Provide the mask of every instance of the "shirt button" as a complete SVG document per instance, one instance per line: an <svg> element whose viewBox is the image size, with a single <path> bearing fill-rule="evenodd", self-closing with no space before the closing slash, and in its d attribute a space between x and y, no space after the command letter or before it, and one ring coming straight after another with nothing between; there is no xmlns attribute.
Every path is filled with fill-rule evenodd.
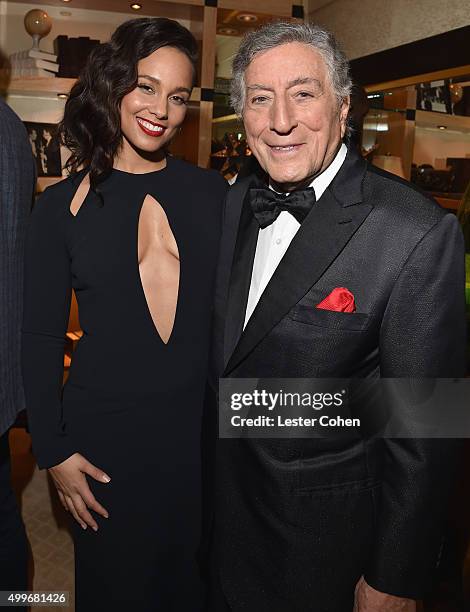
<svg viewBox="0 0 470 612"><path fill-rule="evenodd" d="M279 239L275 239L277 240L275 241L277 245L280 245L282 241L282 240L281 238L277 238Z"/></svg>

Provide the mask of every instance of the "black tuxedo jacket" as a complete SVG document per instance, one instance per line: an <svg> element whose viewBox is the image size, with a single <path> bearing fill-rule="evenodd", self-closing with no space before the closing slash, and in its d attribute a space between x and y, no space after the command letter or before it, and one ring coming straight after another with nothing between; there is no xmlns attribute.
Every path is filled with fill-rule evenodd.
<svg viewBox="0 0 470 612"><path fill-rule="evenodd" d="M218 377L459 377L464 375L465 312L463 239L456 219L406 182L368 164L352 149L334 180L307 216L264 292L244 331L243 325L258 231L246 195L254 176L235 183L227 198L216 295L212 385L216 390ZM375 589L401 596L420 598L427 589L440 548L440 525L461 445L456 440L376 439L342 439L304 440L217 440L215 454L215 508L213 524L213 567L217 567L222 588L231 609L258 612L340 612L352 610L354 587L362 573ZM315 309L316 305L336 287L346 287L355 295L356 313L344 313Z"/></svg>

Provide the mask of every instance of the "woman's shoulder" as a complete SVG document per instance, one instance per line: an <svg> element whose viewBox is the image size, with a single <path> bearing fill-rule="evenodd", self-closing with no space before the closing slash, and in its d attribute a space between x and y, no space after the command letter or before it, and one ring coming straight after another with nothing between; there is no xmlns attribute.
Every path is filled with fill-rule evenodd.
<svg viewBox="0 0 470 612"><path fill-rule="evenodd" d="M68 192L72 192L78 186L85 176L87 171L82 170L75 173L71 174L52 184L48 186L44 190L40 195L40 197L45 197L50 198L61 197Z"/></svg>
<svg viewBox="0 0 470 612"><path fill-rule="evenodd" d="M184 179L190 180L202 187L206 190L211 189L217 192L226 192L229 186L227 182L217 170L202 168L191 163L177 158L171 158L171 163L177 175Z"/></svg>
<svg viewBox="0 0 470 612"><path fill-rule="evenodd" d="M81 171L68 176L57 182L47 187L39 195L33 207L33 215L38 215L50 217L56 217L68 213L73 195L87 172Z"/></svg>

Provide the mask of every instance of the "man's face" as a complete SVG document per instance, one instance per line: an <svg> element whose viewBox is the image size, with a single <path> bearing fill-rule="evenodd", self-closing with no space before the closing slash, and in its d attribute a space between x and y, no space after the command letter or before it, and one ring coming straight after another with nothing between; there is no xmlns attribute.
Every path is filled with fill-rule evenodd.
<svg viewBox="0 0 470 612"><path fill-rule="evenodd" d="M345 131L349 100L339 105L332 88L325 63L320 54L309 45L295 42L284 44L255 56L245 73L246 96L243 117L249 146L263 168L280 190L289 191L299 184L309 181L324 170L333 160Z"/></svg>

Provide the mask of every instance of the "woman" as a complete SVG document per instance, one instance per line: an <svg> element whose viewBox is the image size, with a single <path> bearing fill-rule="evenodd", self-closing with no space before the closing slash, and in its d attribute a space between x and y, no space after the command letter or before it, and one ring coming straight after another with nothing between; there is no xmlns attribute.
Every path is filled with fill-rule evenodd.
<svg viewBox="0 0 470 612"><path fill-rule="evenodd" d="M195 77L196 41L187 30L172 20L148 18L129 21L118 28L110 41L94 50L67 103L61 131L65 145L72 151L70 177L45 191L33 209L27 247L23 336L23 372L33 446L40 467L49 469L64 507L73 515L76 568L76 611L121 610L193 612L201 609L202 593L195 561L200 521L200 449L201 411L207 363L212 295L222 202L227 185L216 172L202 170L167 156L167 145L182 126ZM83 336L74 354L70 374L61 397L63 350L72 287L76 293Z"/></svg>

